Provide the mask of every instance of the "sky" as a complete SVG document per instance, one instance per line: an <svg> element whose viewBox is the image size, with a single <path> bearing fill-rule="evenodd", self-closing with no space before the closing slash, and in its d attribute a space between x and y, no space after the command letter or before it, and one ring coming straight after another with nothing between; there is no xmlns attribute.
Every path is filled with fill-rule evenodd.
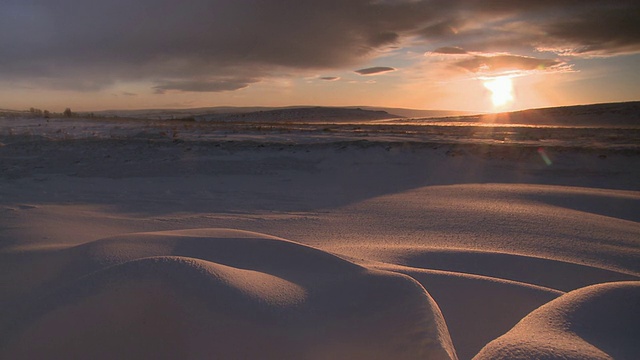
<svg viewBox="0 0 640 360"><path fill-rule="evenodd" d="M449 0L443 1L387 0L1 0L0 5L0 108L14 109L36 108L59 112L69 107L75 111L118 109L183 108L218 106L284 106L297 105L352 106L360 105L487 112L579 104L640 100L640 1L603 0Z"/></svg>

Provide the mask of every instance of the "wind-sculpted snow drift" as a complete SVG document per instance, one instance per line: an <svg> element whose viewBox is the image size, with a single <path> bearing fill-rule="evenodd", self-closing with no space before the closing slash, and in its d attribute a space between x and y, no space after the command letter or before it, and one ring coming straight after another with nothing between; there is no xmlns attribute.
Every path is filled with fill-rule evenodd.
<svg viewBox="0 0 640 360"><path fill-rule="evenodd" d="M207 358L336 359L456 359L455 353L443 318L437 305L419 283L407 276L364 268L317 249L274 237L241 231L206 229L133 234L109 238L58 251L50 256L48 272L40 274L40 296L33 297L9 322L10 333L4 332L2 358L21 359L48 358L114 358L195 359Z"/></svg>
<svg viewBox="0 0 640 360"><path fill-rule="evenodd" d="M637 359L640 352L640 345L637 336L640 331L640 313L637 308L640 303L640 280L629 282L617 282L594 285L570 292L536 310L522 320L511 330L503 336L488 344L474 359L582 359Z"/></svg>

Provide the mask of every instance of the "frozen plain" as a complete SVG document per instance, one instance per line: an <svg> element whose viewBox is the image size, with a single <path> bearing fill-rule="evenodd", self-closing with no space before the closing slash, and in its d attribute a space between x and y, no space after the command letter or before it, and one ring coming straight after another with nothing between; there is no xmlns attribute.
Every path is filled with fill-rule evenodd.
<svg viewBox="0 0 640 360"><path fill-rule="evenodd" d="M5 119L0 119L0 259L2 291L0 295L0 358L103 358L397 358L576 358L636 358L640 352L637 344L640 271L640 137L638 128L519 126L447 123L427 126L419 122L315 123L201 123L189 121L90 119Z"/></svg>

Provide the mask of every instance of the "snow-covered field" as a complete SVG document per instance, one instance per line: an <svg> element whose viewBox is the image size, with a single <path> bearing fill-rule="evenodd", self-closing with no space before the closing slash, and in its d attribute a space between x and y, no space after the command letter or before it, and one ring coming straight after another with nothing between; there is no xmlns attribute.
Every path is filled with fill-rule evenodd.
<svg viewBox="0 0 640 360"><path fill-rule="evenodd" d="M640 161L640 131L639 127L499 125L379 121L358 123L210 123L183 121L0 118L0 359L141 359L249 359L542 359L640 359Z"/></svg>

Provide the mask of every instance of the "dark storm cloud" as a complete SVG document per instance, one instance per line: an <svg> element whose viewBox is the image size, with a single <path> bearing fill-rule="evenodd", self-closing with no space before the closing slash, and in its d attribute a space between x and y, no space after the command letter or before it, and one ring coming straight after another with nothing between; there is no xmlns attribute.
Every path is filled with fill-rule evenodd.
<svg viewBox="0 0 640 360"><path fill-rule="evenodd" d="M396 69L392 67L369 67L371 68L367 68L356 70L355 71L355 72L361 75L372 75L395 71Z"/></svg>
<svg viewBox="0 0 640 360"><path fill-rule="evenodd" d="M627 8L616 8L594 9L586 12L580 17L571 18L548 25L547 34L556 41L556 47L573 49L573 54L583 54L606 55L640 51L640 2L635 7Z"/></svg>
<svg viewBox="0 0 640 360"><path fill-rule="evenodd" d="M136 0L93 1L89 0L3 0L0 4L0 80L27 82L31 85L83 89L99 89L119 82L157 79L157 91L227 91L241 88L270 75L322 69L345 69L364 64L371 58L383 53L377 50L401 46L405 40L412 39L414 44L452 49L458 47L475 52L490 51L510 53L537 48L579 55L607 55L640 52L640 4L636 1L594 0L572 1L541 0L533 1L489 0L484 1L440 0L431 1L393 0ZM228 79L246 79L237 83Z"/></svg>
<svg viewBox="0 0 640 360"><path fill-rule="evenodd" d="M580 1L572 0L561 1L551 0L523 1L500 0L474 1L475 2L452 1L448 11L443 11L441 15L447 19L438 24L437 28L442 30L439 38L451 41L453 46L460 46L470 51L490 51L501 52L531 49L539 49L577 56L599 55L604 56L640 52L640 3L636 0L584 0ZM427 39L435 38L423 30L418 32ZM451 29L455 36L450 35L447 29Z"/></svg>
<svg viewBox="0 0 640 360"><path fill-rule="evenodd" d="M386 2L374 3L368 0L337 1L283 0L203 0L177 1L173 0L105 1L71 0L7 0L0 4L0 48L4 50L0 62L0 77L39 80L50 78L85 79L91 78L108 86L115 81L161 79L157 89L210 91L233 90L234 86L225 86L224 78L239 71L244 75L259 77L268 75L267 69L290 71L345 68L361 63L375 50L392 45L417 22L431 18L420 3L404 2ZM201 78L219 80L212 83L201 84Z"/></svg>

